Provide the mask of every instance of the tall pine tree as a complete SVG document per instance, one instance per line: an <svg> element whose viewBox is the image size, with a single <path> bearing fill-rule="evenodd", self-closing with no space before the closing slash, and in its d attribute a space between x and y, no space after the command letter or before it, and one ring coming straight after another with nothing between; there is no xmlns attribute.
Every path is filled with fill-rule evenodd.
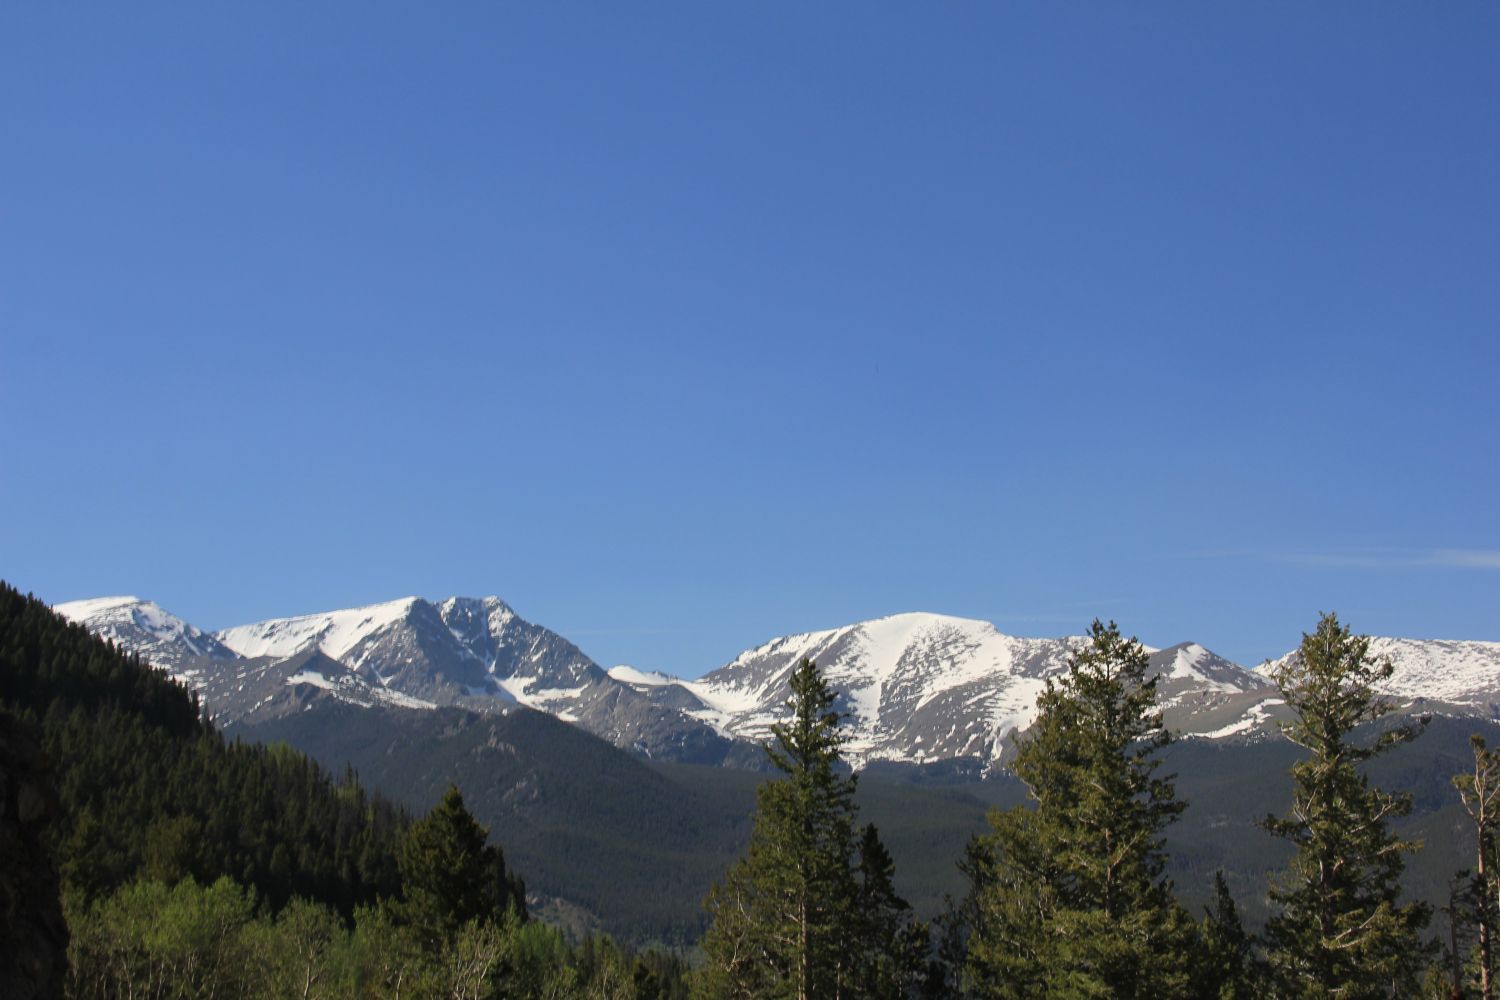
<svg viewBox="0 0 1500 1000"><path fill-rule="evenodd" d="M1245 1000L1256 995L1255 984L1263 978L1256 963L1252 939L1245 931L1223 872L1215 873L1213 906L1208 909L1200 925L1195 973L1197 996L1206 1000Z"/></svg>
<svg viewBox="0 0 1500 1000"><path fill-rule="evenodd" d="M913 920L909 905L894 889L894 862L879 837L874 824L865 825L857 850L852 931L854 942L849 961L853 970L849 990L842 995L867 1000L897 1000L943 996L944 975L932 953L931 930L925 922Z"/></svg>
<svg viewBox="0 0 1500 1000"><path fill-rule="evenodd" d="M893 865L871 826L856 843L854 794L857 779L843 768L836 696L810 660L802 659L791 676L790 720L774 726L768 759L783 777L762 784L757 792L757 810L750 847L705 900L714 920L703 942L705 961L695 980L695 997L767 1000L855 1000L902 997L919 976L911 968L920 958L910 940L924 936L909 923L907 908L891 887Z"/></svg>
<svg viewBox="0 0 1500 1000"><path fill-rule="evenodd" d="M1355 730L1381 720L1394 706L1376 691L1393 673L1393 664L1370 656L1368 637L1356 636L1329 613L1273 676L1295 718L1283 727L1287 736L1309 754L1291 768L1295 792L1289 815L1265 819L1266 830L1291 842L1297 849L1289 870L1272 889L1271 900L1282 909L1267 923L1269 954L1281 998L1354 1000L1414 995L1426 955L1419 936L1431 915L1425 905L1399 903L1399 881L1405 854L1418 849L1416 844L1400 840L1389 830L1389 821L1410 811L1410 796L1390 794L1372 786L1359 767L1372 758L1417 736L1421 727L1409 724L1390 727L1361 740Z"/></svg>
<svg viewBox="0 0 1500 1000"><path fill-rule="evenodd" d="M1038 700L1039 717L1020 743L1012 770L1026 785L1034 804L991 813L992 832L971 845L966 864L972 884L968 979L980 996L1002 998L1168 998L1189 996L1192 921L1175 901L1165 873L1164 829L1182 810L1170 778L1159 774L1159 751L1171 741L1156 708L1156 679L1147 676L1148 656L1138 641L1122 637L1117 626L1094 621L1087 645L1074 654L1062 679L1049 682Z"/></svg>
<svg viewBox="0 0 1500 1000"><path fill-rule="evenodd" d="M1469 878L1467 907L1476 931L1475 962L1480 1000L1493 1000L1495 989L1495 935L1500 915L1496 894L1500 884L1497 880L1495 827L1500 820L1500 752L1488 749L1484 739L1476 734L1470 738L1474 756L1473 772L1453 777L1453 783L1459 792L1463 806L1473 823L1476 843L1476 864Z"/></svg>
<svg viewBox="0 0 1500 1000"><path fill-rule="evenodd" d="M468 811L457 787L450 785L442 799L424 818L412 824L399 844L398 853L402 898L392 905L398 921L412 928L433 951L451 947L463 927L471 922L497 924L507 919L525 920L524 884L506 870L500 848L486 844L488 832Z"/></svg>

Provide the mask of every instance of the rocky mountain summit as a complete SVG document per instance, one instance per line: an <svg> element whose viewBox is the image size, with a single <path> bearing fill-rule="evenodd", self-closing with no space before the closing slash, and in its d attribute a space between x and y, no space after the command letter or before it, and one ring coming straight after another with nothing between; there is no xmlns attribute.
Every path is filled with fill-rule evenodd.
<svg viewBox="0 0 1500 1000"><path fill-rule="evenodd" d="M789 695L788 682L793 666L804 656L815 660L841 695L840 707L849 717L851 739L845 750L854 761L887 760L925 763L962 757L987 762L1003 757L1007 737L1030 726L1047 679L1064 673L1071 651L1084 642L1082 637L1039 639L1008 636L987 622L928 613L906 613L835 629L779 638L750 650L698 680L689 682L617 667L611 676L642 689L679 688L694 695L703 706L688 713L737 738L755 742L766 740ZM1254 716L1255 707L1275 699L1276 689L1266 679L1190 642L1151 654L1152 671L1161 676L1160 692L1169 723L1186 734L1205 735Z"/></svg>
<svg viewBox="0 0 1500 1000"><path fill-rule="evenodd" d="M64 603L56 611L154 662L197 690L219 724L229 728L242 721L256 722L303 710L312 700L333 699L359 705L419 709L453 705L483 712L504 712L522 704L579 725L620 747L648 756L717 764L741 752L737 742L673 706L672 699L643 694L617 682L564 637L523 620L498 598L452 598L435 603L414 597L357 608L264 621L207 633L134 596Z"/></svg>

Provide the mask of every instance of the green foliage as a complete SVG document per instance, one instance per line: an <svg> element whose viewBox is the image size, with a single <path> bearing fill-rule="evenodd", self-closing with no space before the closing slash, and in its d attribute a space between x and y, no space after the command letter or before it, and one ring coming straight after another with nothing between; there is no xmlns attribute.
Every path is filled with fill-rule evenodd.
<svg viewBox="0 0 1500 1000"><path fill-rule="evenodd" d="M1375 690L1392 675L1393 664L1370 657L1368 638L1356 636L1329 613L1273 677L1296 718L1284 727L1286 735L1310 754L1291 767L1295 795L1290 813L1284 817L1266 817L1264 828L1297 848L1289 869L1272 889L1271 900L1282 909L1268 922L1269 953L1279 997L1352 999L1415 995L1427 956L1419 935L1431 915L1426 905L1399 903L1399 880L1405 855L1419 847L1392 834L1389 821L1410 811L1410 796L1390 794L1372 785L1359 765L1415 737L1421 729L1412 725L1390 726L1367 740L1356 740L1355 729L1381 720L1393 706Z"/></svg>
<svg viewBox="0 0 1500 1000"><path fill-rule="evenodd" d="M1450 905L1449 919L1472 926L1474 935L1472 984L1482 1000L1492 1000L1495 990L1495 935L1500 923L1500 907L1496 904L1500 891L1500 859L1497 855L1496 826L1500 819L1500 753L1489 749L1482 735L1475 734L1471 736L1473 771L1453 776L1452 782L1473 827L1475 842L1475 864L1473 870L1459 874L1458 881L1466 883L1460 897Z"/></svg>
<svg viewBox="0 0 1500 1000"><path fill-rule="evenodd" d="M705 900L714 920L703 942L705 961L694 982L695 996L718 998L902 997L919 981L926 943L925 930L909 924L909 909L892 888L893 864L872 826L855 842L855 778L842 767L840 718L834 707L835 695L810 660L803 659L791 676L790 719L773 727L774 742L766 748L771 765L784 776L759 787L754 830L748 850Z"/></svg>
<svg viewBox="0 0 1500 1000"><path fill-rule="evenodd" d="M844 938L854 887L849 860L853 852L855 778L841 770L839 716L833 707L835 694L805 658L791 675L791 719L773 727L774 743L766 748L771 764L785 776L759 786L754 832L746 856L734 865L706 900L714 921L703 943L706 961L698 989L702 996L776 998L832 995L836 983L849 972L848 948Z"/></svg>
<svg viewBox="0 0 1500 1000"><path fill-rule="evenodd" d="M228 743L200 716L196 698L175 681L56 615L42 603L0 583L0 705L37 730L51 762L63 813L56 827L56 854L65 883L88 898L103 894L144 874L170 883L187 876L210 883L224 875L252 887L275 908L297 895L334 905L342 914L397 890L394 844L407 819L385 799L366 795L350 775L338 786L309 758L289 750Z"/></svg>
<svg viewBox="0 0 1500 1000"><path fill-rule="evenodd" d="M450 948L470 924L495 925L510 919L518 923L525 920L525 892L521 881L506 871L500 848L487 844L488 832L470 815L456 786L450 786L439 804L406 831L398 847L398 866L401 878L401 898L391 904L397 920L415 929L434 951Z"/></svg>
<svg viewBox="0 0 1500 1000"><path fill-rule="evenodd" d="M72 939L66 996L71 1000L208 1000L222 997L243 1000L399 1000L403 998L453 998L457 1000L686 1000L683 962L659 953L631 954L600 938L571 949L556 931L536 923L519 924L514 913L500 921L471 920L456 928L450 941L435 951L415 929L392 921L384 908L360 908L350 929L330 907L293 899L273 917L254 895L225 878L206 887L187 879L172 887L153 881L131 883L90 903L71 896L67 907Z"/></svg>
<svg viewBox="0 0 1500 1000"><path fill-rule="evenodd" d="M1185 807L1176 798L1172 779L1159 774L1158 752L1170 742L1155 706L1155 678L1147 678L1148 656L1137 640L1123 638L1116 625L1093 622L1088 645L1072 656L1065 677L1048 684L1038 700L1039 718L1019 744L1013 770L1027 788L1035 808L1020 806L991 813L992 832L974 842L964 863L973 885L967 911L972 923L967 968L970 984L978 995L1009 998L1184 997L1191 993L1190 968L1194 929L1163 874L1166 864L1163 830Z"/></svg>
<svg viewBox="0 0 1500 1000"><path fill-rule="evenodd" d="M872 823L865 826L857 850L854 896L849 925L853 933L849 995L870 998L897 998L941 995L945 977L933 955L928 925L911 919L911 908L894 888L895 865Z"/></svg>
<svg viewBox="0 0 1500 1000"><path fill-rule="evenodd" d="M1235 902L1223 873L1217 872L1214 879L1215 896L1213 906L1207 910L1199 930L1200 942L1194 967L1195 995L1204 1000L1247 1000L1254 995L1253 984L1262 977L1253 948L1253 941L1244 929Z"/></svg>
<svg viewBox="0 0 1500 1000"><path fill-rule="evenodd" d="M255 898L225 877L205 888L187 880L170 889L159 881L130 884L84 911L70 904L69 923L72 934L68 996L74 998L101 998L127 995L159 1000L242 993L251 979L271 975L264 960L270 957L255 945L268 943L246 932L255 917Z"/></svg>

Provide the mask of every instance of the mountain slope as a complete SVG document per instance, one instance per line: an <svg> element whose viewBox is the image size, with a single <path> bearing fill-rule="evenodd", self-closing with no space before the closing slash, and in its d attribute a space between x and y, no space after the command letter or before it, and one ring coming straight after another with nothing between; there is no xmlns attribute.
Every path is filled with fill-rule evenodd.
<svg viewBox="0 0 1500 1000"><path fill-rule="evenodd" d="M181 683L141 664L40 603L0 582L0 715L11 713L41 737L61 801L54 841L64 876L85 896L108 891L148 873L172 880L188 875L207 883L224 874L253 887L275 908L295 894L329 903L346 914L398 889L394 847L406 819L388 800L369 797L354 782L337 783L300 753L226 740L200 718L198 701ZM163 628L206 650L198 636L168 623ZM135 621L128 610L112 623Z"/></svg>
<svg viewBox="0 0 1500 1000"><path fill-rule="evenodd" d="M368 682L437 704L455 703L466 696L492 697L498 692L481 659L454 635L432 604L419 598L411 597L375 605L238 626L215 634L222 643L242 656L279 660L314 648Z"/></svg>
<svg viewBox="0 0 1500 1000"><path fill-rule="evenodd" d="M326 699L303 712L251 724L242 732L250 739L287 742L334 768L350 761L363 779L418 811L430 805L451 780L464 789L465 801L503 847L508 862L524 873L541 915L586 912L591 925L638 944L653 940L691 947L708 923L701 900L747 844L760 774L703 765L647 762L541 712L514 706L502 713L479 714L449 707L423 713L382 708L367 712ZM960 790L925 788L866 780L860 784L861 818L877 823L897 859L898 886L929 917L941 907L943 894L963 891L956 861L969 836L983 828L986 804Z"/></svg>

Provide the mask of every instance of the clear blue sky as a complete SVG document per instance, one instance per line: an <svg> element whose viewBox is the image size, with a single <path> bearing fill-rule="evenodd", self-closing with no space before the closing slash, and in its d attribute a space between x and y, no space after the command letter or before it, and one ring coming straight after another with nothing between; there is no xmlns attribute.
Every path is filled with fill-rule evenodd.
<svg viewBox="0 0 1500 1000"><path fill-rule="evenodd" d="M772 636L915 609L984 618L1015 634L1063 635L1103 615L1157 646L1192 638L1247 664L1286 651L1324 608L1375 634L1500 640L1500 4L642 3L328 4L6 4L0 27L0 575L50 601L135 592L206 628L405 596L495 593L599 659L695 675Z"/></svg>

